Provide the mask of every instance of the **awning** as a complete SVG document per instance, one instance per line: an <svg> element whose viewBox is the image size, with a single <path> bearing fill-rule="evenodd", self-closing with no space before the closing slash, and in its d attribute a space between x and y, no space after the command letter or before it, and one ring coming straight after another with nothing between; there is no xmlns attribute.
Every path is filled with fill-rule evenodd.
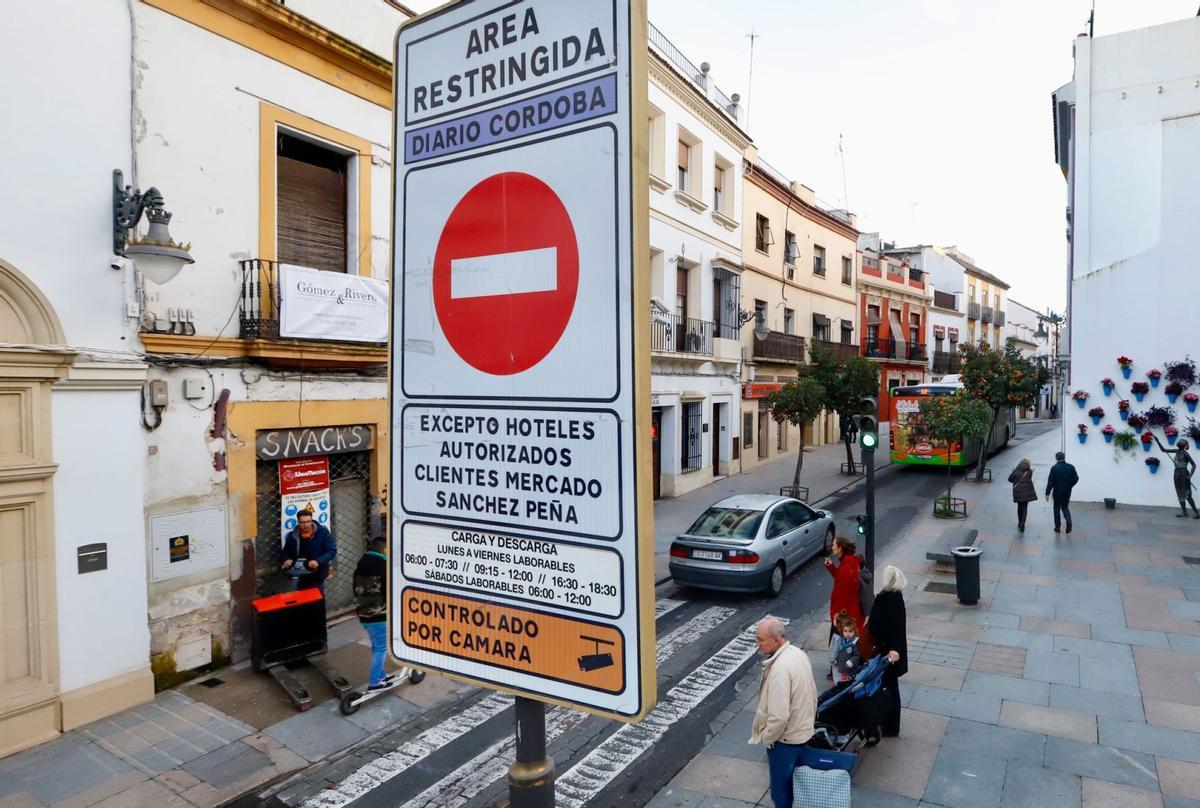
<svg viewBox="0 0 1200 808"><path fill-rule="evenodd" d="M933 332L936 338L944 338L946 330L944 326L938 325L933 325Z"/></svg>
<svg viewBox="0 0 1200 808"><path fill-rule="evenodd" d="M827 327L831 325L831 320L829 317L815 313L813 315L813 322L816 327Z"/></svg>
<svg viewBox="0 0 1200 808"><path fill-rule="evenodd" d="M881 317L877 314L875 314L868 312L867 321L869 325L879 325L881 322Z"/></svg>

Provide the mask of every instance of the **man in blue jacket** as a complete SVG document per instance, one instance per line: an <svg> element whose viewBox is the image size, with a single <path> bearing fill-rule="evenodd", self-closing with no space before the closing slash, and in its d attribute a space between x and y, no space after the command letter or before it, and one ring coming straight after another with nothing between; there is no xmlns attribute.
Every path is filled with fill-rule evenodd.
<svg viewBox="0 0 1200 808"><path fill-rule="evenodd" d="M1069 509L1071 491L1078 482L1079 477L1074 466L1066 462L1064 452L1058 452L1055 457L1057 462L1051 469L1048 475L1046 491L1046 498L1048 502L1053 497L1054 532L1060 532L1061 526L1060 514L1065 517L1066 525L1066 533L1070 534L1072 530L1072 519Z"/></svg>
<svg viewBox="0 0 1200 808"><path fill-rule="evenodd" d="M311 511L301 510L297 515L297 527L285 536L283 551L284 561L282 566L283 570L290 570L297 562L303 562L309 573L300 579L300 588L317 588L324 594L324 582L328 575L329 566L337 554L335 539L326 527L315 522Z"/></svg>

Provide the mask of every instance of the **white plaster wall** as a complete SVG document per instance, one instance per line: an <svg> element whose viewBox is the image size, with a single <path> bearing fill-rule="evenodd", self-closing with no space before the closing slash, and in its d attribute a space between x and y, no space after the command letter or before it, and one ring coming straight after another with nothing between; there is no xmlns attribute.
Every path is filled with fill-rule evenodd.
<svg viewBox="0 0 1200 808"><path fill-rule="evenodd" d="M1071 388L1091 392L1089 407L1098 404L1110 412L1104 422L1121 423L1116 417L1117 397L1104 398L1098 382L1103 376L1113 377L1127 397L1129 382L1122 380L1115 358L1122 353L1135 360L1133 380L1143 379L1146 370L1197 352L1193 266L1196 212L1200 207L1200 92L1194 88L1200 77L1200 19L1192 19L1090 41L1077 40L1077 108L1073 284L1071 292ZM1113 496L1123 503L1176 506L1168 463L1155 476L1148 473L1141 450L1114 463L1114 451L1094 433L1083 447L1072 437L1086 412L1066 401L1064 424L1069 458L1077 465L1082 480L1075 493L1083 501ZM1167 403L1160 385L1136 409ZM1181 401L1174 410L1185 423L1188 415Z"/></svg>
<svg viewBox="0 0 1200 808"><path fill-rule="evenodd" d="M196 263L185 268L168 286L147 285L149 308L164 317L167 307L192 307L198 334L236 336L241 276L237 260L258 257L260 99L372 142L376 163L370 166L372 189L373 275L387 278L389 249L391 112L158 10L138 4L138 111L138 156L143 185L157 184L175 215L170 225L175 239L190 242Z"/></svg>
<svg viewBox="0 0 1200 808"><path fill-rule="evenodd" d="M142 464L137 450L143 438L136 418L138 391L111 391L71 388L54 390L52 400L54 454L59 466L54 478L59 660L62 689L65 693L145 666L150 653L146 617L147 592L146 553L142 514ZM78 575L77 546L104 541L108 546L108 570Z"/></svg>
<svg viewBox="0 0 1200 808"><path fill-rule="evenodd" d="M129 101L129 14L123 2L79 3L72 0L44 0L34 3L6 3L0 17L0 70L3 80L4 123L0 127L0 140L6 201L0 221L0 255L38 285L55 309L70 345L115 350L129 350L130 339L123 311L123 274L110 269L111 245L112 169L124 169L128 182L130 158Z"/></svg>
<svg viewBox="0 0 1200 808"><path fill-rule="evenodd" d="M410 17L382 0L343 0L333 3L328 0L287 0L287 7L326 28L380 56L392 61L394 40L398 26Z"/></svg>
<svg viewBox="0 0 1200 808"><path fill-rule="evenodd" d="M919 267L929 274L936 289L948 293L965 293L964 279L964 271L963 266L946 255L931 247L923 247L920 254Z"/></svg>

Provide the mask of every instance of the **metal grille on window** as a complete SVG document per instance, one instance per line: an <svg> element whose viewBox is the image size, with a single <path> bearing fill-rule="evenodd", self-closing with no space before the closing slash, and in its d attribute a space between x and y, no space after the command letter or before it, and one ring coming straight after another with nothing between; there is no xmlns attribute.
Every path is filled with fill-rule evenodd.
<svg viewBox="0 0 1200 808"><path fill-rule="evenodd" d="M327 615L331 617L345 612L354 607L353 582L354 570L370 536L371 497L370 492L370 456L368 452L329 455L331 492L331 530L335 538L338 554L332 566L325 587ZM257 537L255 542L256 572L256 590L260 596L282 591L283 583L279 574L282 561L281 522L278 462L258 460L256 472Z"/></svg>
<svg viewBox="0 0 1200 808"><path fill-rule="evenodd" d="M683 404L684 437L683 441L682 468L683 473L699 470L702 462L702 412L700 402Z"/></svg>
<svg viewBox="0 0 1200 808"><path fill-rule="evenodd" d="M754 416L750 413L744 414L743 431L743 439L745 448L752 448L754 445Z"/></svg>
<svg viewBox="0 0 1200 808"><path fill-rule="evenodd" d="M739 317L740 295L740 276L736 273L720 268L714 268L713 272L716 289L714 293L719 293L721 300L717 309L719 316L716 326L716 337L724 339L740 339Z"/></svg>

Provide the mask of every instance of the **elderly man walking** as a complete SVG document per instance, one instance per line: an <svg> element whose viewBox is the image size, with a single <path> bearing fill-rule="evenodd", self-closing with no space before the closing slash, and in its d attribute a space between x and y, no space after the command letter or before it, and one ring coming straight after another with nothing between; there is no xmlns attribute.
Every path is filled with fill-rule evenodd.
<svg viewBox="0 0 1200 808"><path fill-rule="evenodd" d="M750 742L764 745L767 749L770 778L770 792L775 808L793 808L792 776L803 746L813 736L817 699L817 693L810 663L805 653L786 639L784 624L779 619L769 618L758 624L756 632L758 648L763 657L763 669Z"/></svg>

